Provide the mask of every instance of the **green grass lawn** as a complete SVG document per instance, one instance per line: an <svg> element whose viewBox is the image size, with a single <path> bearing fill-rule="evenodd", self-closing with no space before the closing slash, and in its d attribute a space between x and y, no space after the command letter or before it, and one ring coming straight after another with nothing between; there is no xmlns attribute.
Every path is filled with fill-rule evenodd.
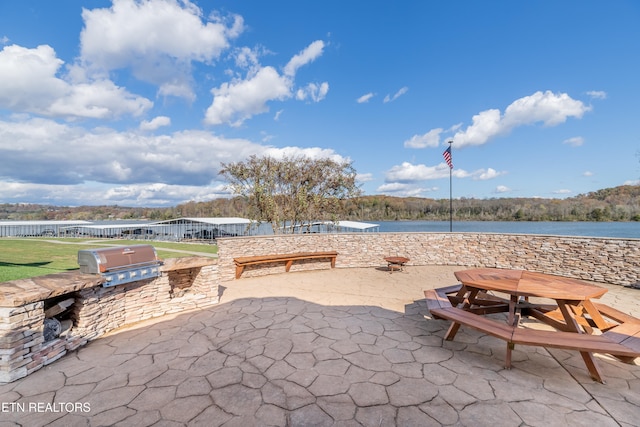
<svg viewBox="0 0 640 427"><path fill-rule="evenodd" d="M0 282L45 275L60 272L79 269L77 261L77 254L79 250L125 245L144 244L150 244L154 246L159 257L163 259L191 256L210 256L215 257L217 253L217 245L130 240L121 240L107 239L103 240L89 239L60 239L48 238L44 239L30 238L1 238L0 243Z"/></svg>

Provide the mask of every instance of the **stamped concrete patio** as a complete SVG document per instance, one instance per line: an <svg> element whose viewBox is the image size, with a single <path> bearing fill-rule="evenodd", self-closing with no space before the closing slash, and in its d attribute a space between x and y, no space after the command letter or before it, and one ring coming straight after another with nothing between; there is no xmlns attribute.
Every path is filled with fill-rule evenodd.
<svg viewBox="0 0 640 427"><path fill-rule="evenodd" d="M515 347L512 370L503 369L505 342L463 328L452 343L441 340L449 323L429 318L422 290L456 283L452 273L462 267L413 267L391 274L383 269L337 269L248 278L225 283L220 304L209 309L162 318L115 332L94 342L21 380L0 386L0 426L267 426L435 426L439 425L536 426L631 426L640 424L640 366L624 364L605 356L598 356L608 384L592 381L578 353L529 347ZM640 318L640 290L608 285L610 291L602 298L605 303Z"/></svg>

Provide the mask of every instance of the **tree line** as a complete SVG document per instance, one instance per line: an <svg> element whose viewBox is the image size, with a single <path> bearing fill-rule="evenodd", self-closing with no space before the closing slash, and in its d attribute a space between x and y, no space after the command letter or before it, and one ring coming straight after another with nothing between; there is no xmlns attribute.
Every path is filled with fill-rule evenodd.
<svg viewBox="0 0 640 427"><path fill-rule="evenodd" d="M560 199L530 198L495 198L487 199L461 198L453 200L453 216L456 221L472 220L489 221L640 221L640 186L626 186L604 189L570 198ZM251 208L246 197L237 196L230 198L220 198L205 202L190 202L167 208L107 206L91 206L65 207L31 204L0 204L0 219L5 220L152 220L156 221L184 217L249 217ZM344 208L339 219L361 221L406 220L449 220L449 199L407 198L378 195L367 195L343 200Z"/></svg>

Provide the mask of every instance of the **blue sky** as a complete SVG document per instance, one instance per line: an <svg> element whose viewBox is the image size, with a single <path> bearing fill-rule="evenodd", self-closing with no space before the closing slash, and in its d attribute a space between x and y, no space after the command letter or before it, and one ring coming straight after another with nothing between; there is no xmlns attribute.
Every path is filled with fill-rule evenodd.
<svg viewBox="0 0 640 427"><path fill-rule="evenodd" d="M266 1L68 0L60 2L27 0L0 3L0 203L37 203L63 205L173 206L190 200L201 201L230 196L218 172L221 162L241 161L251 155L290 155L331 156L352 161L365 194L449 198L449 169L441 155L452 139L454 198L530 197L563 198L614 186L640 183L640 3L634 0L600 1L372 1Z"/></svg>

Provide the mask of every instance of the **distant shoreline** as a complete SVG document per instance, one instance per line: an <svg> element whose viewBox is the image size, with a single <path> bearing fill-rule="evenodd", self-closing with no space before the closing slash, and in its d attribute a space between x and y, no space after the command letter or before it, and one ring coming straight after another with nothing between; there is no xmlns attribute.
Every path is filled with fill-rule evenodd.
<svg viewBox="0 0 640 427"><path fill-rule="evenodd" d="M514 234L530 234L593 237L616 238L640 238L640 223L631 221L513 221L453 221L453 232L468 232ZM380 232L449 232L449 221L379 221L375 223L380 225Z"/></svg>

